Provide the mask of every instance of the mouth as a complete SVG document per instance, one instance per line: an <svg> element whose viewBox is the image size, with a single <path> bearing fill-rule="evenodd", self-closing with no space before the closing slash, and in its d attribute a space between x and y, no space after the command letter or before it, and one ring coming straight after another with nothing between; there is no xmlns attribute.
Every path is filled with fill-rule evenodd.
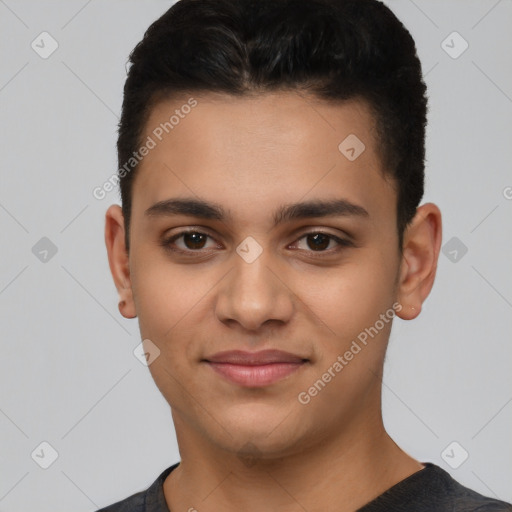
<svg viewBox="0 0 512 512"><path fill-rule="evenodd" d="M232 382L247 387L261 387L270 385L294 373L307 363L309 360L296 355L281 351L275 350L266 350L258 352L247 352L236 350L234 351L221 352L202 360L218 374Z"/></svg>

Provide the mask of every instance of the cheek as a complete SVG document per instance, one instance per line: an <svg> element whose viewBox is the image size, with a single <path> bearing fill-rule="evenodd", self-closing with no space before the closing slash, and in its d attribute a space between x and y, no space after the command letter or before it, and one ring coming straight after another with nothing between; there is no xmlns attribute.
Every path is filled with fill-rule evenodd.
<svg viewBox="0 0 512 512"><path fill-rule="evenodd" d="M184 402L182 383L190 379L190 365L196 355L193 341L194 337L194 323L190 321L197 313L210 287L206 279L194 279L178 266L167 263L158 263L154 257L152 265L148 264L151 260L148 255L142 268L135 267L134 278L132 282L141 338L151 340L160 350L159 356L149 365L149 370L157 387L170 404L179 408Z"/></svg>
<svg viewBox="0 0 512 512"><path fill-rule="evenodd" d="M154 331L162 331L162 329L169 329L181 319L193 305L200 300L201 295L205 293L206 284L200 283L197 279L188 275L185 267L176 265L168 260L161 252L160 248L141 250L141 252L133 256L132 267L132 287L139 321L144 327Z"/></svg>
<svg viewBox="0 0 512 512"><path fill-rule="evenodd" d="M191 308L194 300L194 286L187 286L176 267L158 262L156 257L142 256L137 260L144 264L137 265L136 258L132 266L132 287L136 311L142 338L150 338L163 351L167 351L170 346L169 341L179 327L181 322Z"/></svg>
<svg viewBox="0 0 512 512"><path fill-rule="evenodd" d="M370 321L372 325L380 314L385 312L393 302L393 281L394 275L390 266L385 264L383 260L369 259L365 261L363 257L358 260L328 271L317 272L306 277L302 277L293 288L296 293L307 305L309 310L314 313L313 320L320 323L344 338L347 334L353 334L367 326Z"/></svg>
<svg viewBox="0 0 512 512"><path fill-rule="evenodd" d="M223 274L222 269L204 267L200 273L195 265L178 265L152 253L138 259L144 264L138 266L134 262L134 272L135 278L132 283L141 336L152 340L160 349L167 368L174 372L179 372L181 368L196 361L201 351L197 334L207 328L213 318L212 297Z"/></svg>

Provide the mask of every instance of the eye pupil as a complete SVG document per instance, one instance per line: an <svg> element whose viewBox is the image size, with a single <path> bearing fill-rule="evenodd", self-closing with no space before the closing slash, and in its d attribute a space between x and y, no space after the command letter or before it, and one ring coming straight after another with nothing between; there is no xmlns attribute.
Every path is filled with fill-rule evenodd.
<svg viewBox="0 0 512 512"><path fill-rule="evenodd" d="M308 238L308 246L312 249L316 250L320 249L324 249L328 247L329 246L330 238L329 236L321 233L316 233L318 234L308 235L307 240ZM312 239L313 241L313 246L309 243Z"/></svg>
<svg viewBox="0 0 512 512"><path fill-rule="evenodd" d="M201 233L193 232L183 234L183 240L188 249L201 249L204 245L206 239L206 235ZM191 246L189 243L187 242L191 242Z"/></svg>

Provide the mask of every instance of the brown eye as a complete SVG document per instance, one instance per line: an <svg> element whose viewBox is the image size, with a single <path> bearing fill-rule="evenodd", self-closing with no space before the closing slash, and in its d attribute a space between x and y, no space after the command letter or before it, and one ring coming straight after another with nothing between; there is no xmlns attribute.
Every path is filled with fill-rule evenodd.
<svg viewBox="0 0 512 512"><path fill-rule="evenodd" d="M342 247L348 247L353 245L350 241L342 239L331 234L320 232L313 232L304 234L296 243L298 248L307 252L328 253L336 252L338 250ZM305 240L306 247L300 247L301 240ZM332 241L334 243L334 247L330 247Z"/></svg>
<svg viewBox="0 0 512 512"><path fill-rule="evenodd" d="M196 232L187 232L182 235L185 246L189 249L202 249L205 243L208 236L202 233Z"/></svg>
<svg viewBox="0 0 512 512"><path fill-rule="evenodd" d="M184 253L188 252L190 253L199 252L204 249L209 239L213 240L210 235L197 231L191 230L189 231L183 231L172 236L166 239L162 240L161 245L166 249L171 251Z"/></svg>
<svg viewBox="0 0 512 512"><path fill-rule="evenodd" d="M322 233L318 233L314 234L310 234L306 236L308 247L314 250L325 250L329 246L331 239L330 237Z"/></svg>

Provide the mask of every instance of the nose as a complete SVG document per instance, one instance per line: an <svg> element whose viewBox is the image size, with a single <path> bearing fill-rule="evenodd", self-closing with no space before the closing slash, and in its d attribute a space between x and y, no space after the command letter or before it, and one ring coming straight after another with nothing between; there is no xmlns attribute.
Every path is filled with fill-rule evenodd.
<svg viewBox="0 0 512 512"><path fill-rule="evenodd" d="M295 301L290 283L286 283L286 278L283 272L279 270L277 263L271 261L271 257L266 250L255 260L251 262L246 261L236 253L233 254L233 268L220 283L215 309L217 318L222 322L232 327L237 326L242 330L256 332L276 324L287 324L293 315Z"/></svg>

